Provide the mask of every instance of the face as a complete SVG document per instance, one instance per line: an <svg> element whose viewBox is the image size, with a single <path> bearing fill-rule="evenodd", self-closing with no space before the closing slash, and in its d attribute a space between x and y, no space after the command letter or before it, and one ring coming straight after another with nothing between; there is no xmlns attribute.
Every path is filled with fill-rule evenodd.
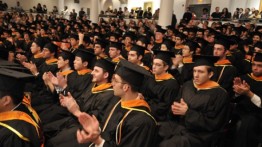
<svg viewBox="0 0 262 147"><path fill-rule="evenodd" d="M203 38L203 33L201 32L197 32L196 37Z"/></svg>
<svg viewBox="0 0 262 147"><path fill-rule="evenodd" d="M136 51L132 51L132 50L128 52L128 61L135 64L139 63L139 59L137 55L137 52Z"/></svg>
<svg viewBox="0 0 262 147"><path fill-rule="evenodd" d="M45 48L44 47L42 54L43 52L43 58L47 59L53 56L52 55L52 54L49 49Z"/></svg>
<svg viewBox="0 0 262 147"><path fill-rule="evenodd" d="M116 75L113 75L112 79L112 83L111 81L113 88L115 97L116 96L117 96L121 97L124 93L123 88L124 84L127 84L125 83L124 83L119 75L115 74Z"/></svg>
<svg viewBox="0 0 262 147"><path fill-rule="evenodd" d="M259 40L260 42L260 37L258 35L254 35L252 39L253 39L253 42L254 44L258 42Z"/></svg>
<svg viewBox="0 0 262 147"><path fill-rule="evenodd" d="M35 54L39 52L40 50L40 48L34 41L31 46L31 50L32 54Z"/></svg>
<svg viewBox="0 0 262 147"><path fill-rule="evenodd" d="M58 59L57 64L59 69L63 68L64 67L68 64L68 60L64 60L62 56L59 56Z"/></svg>
<svg viewBox="0 0 262 147"><path fill-rule="evenodd" d="M118 57L120 53L120 51L113 47L110 47L109 50L109 54L110 58L113 58L111 59Z"/></svg>
<svg viewBox="0 0 262 147"><path fill-rule="evenodd" d="M191 56L191 54L189 46L185 45L184 44L182 51L182 53L183 57L187 57Z"/></svg>
<svg viewBox="0 0 262 147"><path fill-rule="evenodd" d="M216 56L220 57L220 58L225 56L225 51L226 51L223 45L217 44L215 44L213 50L213 55Z"/></svg>
<svg viewBox="0 0 262 147"><path fill-rule="evenodd" d="M258 77L261 76L262 76L262 62L253 61L252 66L252 71L254 75Z"/></svg>
<svg viewBox="0 0 262 147"><path fill-rule="evenodd" d="M183 43L182 39L179 37L175 37L176 46L177 45L179 45Z"/></svg>
<svg viewBox="0 0 262 147"><path fill-rule="evenodd" d="M101 55L99 54L103 53L103 48L102 50L101 45L97 44L95 44L94 47L94 54L97 55Z"/></svg>
<svg viewBox="0 0 262 147"><path fill-rule="evenodd" d="M104 72L102 68L97 66L96 65L91 73L93 77L92 80L92 82L98 83L103 80L104 74Z"/></svg>
<svg viewBox="0 0 262 147"><path fill-rule="evenodd" d="M154 59L153 62L152 70L153 74L157 75L161 75L162 73L166 72L167 68L167 64L166 66L163 61L160 59Z"/></svg>
<svg viewBox="0 0 262 147"><path fill-rule="evenodd" d="M74 66L75 70L80 70L84 68L85 68L85 67L84 63L86 62L82 62L82 59L80 57L76 56L74 62Z"/></svg>
<svg viewBox="0 0 262 147"><path fill-rule="evenodd" d="M114 36L110 36L109 40L112 42L117 42L116 38Z"/></svg>
<svg viewBox="0 0 262 147"><path fill-rule="evenodd" d="M207 37L207 41L210 43L213 43L215 39L215 35L211 35Z"/></svg>
<svg viewBox="0 0 262 147"><path fill-rule="evenodd" d="M132 41L130 37L125 37L124 44L126 45L130 45L130 44Z"/></svg>
<svg viewBox="0 0 262 147"><path fill-rule="evenodd" d="M193 80L196 85L200 85L208 81L209 81L210 77L211 78L213 74L213 72L208 73L207 66L197 66L193 68Z"/></svg>
<svg viewBox="0 0 262 147"><path fill-rule="evenodd" d="M162 40L163 38L163 34L159 32L156 32L155 35L155 39L158 40Z"/></svg>
<svg viewBox="0 0 262 147"><path fill-rule="evenodd" d="M76 39L72 38L70 38L70 42L71 46L75 46L79 44L78 43Z"/></svg>

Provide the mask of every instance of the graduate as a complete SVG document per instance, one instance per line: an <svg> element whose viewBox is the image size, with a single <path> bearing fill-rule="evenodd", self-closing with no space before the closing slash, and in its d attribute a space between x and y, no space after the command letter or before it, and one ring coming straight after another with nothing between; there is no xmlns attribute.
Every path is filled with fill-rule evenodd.
<svg viewBox="0 0 262 147"><path fill-rule="evenodd" d="M91 87L92 79L92 74L91 76L92 69L91 71L92 65L95 59L95 55L86 49L83 49L81 48L76 50L75 54L74 67L75 71L68 76L67 79L67 80L62 76L61 75L57 77L59 82L58 81L58 86L63 89L63 92L62 93L66 95L69 91L73 97L81 103L79 97L80 99L81 94L87 89Z"/></svg>
<svg viewBox="0 0 262 147"><path fill-rule="evenodd" d="M142 84L144 77L150 75L145 69L139 66L129 62L125 60L121 60L116 68L115 73L112 79L112 83L114 91L114 95L121 97L121 101L120 101L107 113L105 121L102 122L100 131L99 127L99 123L95 116L90 115L82 112L78 118L80 122L84 129L77 131L77 138L79 143L93 142L93 145L106 147L113 146L133 147L136 146L153 147L157 144L154 143L155 139L157 123L153 116L150 113L150 108L145 100L141 99L143 96L139 94L139 90Z"/></svg>
<svg viewBox="0 0 262 147"><path fill-rule="evenodd" d="M34 83L35 85L33 89L32 90L32 105L37 112L40 113L58 101L58 99L56 95L50 91L49 90L45 85L42 79L43 74L46 72L51 72L54 74L58 71L57 62L57 46L52 43L48 43L44 46L43 51L43 57L45 60L45 62L40 65L38 69L36 66L37 65L31 62L30 63L26 62L22 62L23 66L30 70L30 72L34 75L36 79Z"/></svg>
<svg viewBox="0 0 262 147"><path fill-rule="evenodd" d="M155 36L155 40L152 50L160 50L161 46L161 45L164 41L166 30L161 27L162 26L157 25L156 27Z"/></svg>
<svg viewBox="0 0 262 147"><path fill-rule="evenodd" d="M151 69L145 65L142 61L143 58L145 53L146 49L145 47L134 44L133 43L132 47L128 53L128 61L134 64L136 64L143 67L147 70L149 71Z"/></svg>
<svg viewBox="0 0 262 147"><path fill-rule="evenodd" d="M169 51L165 51L157 50L158 51L154 51L155 57L153 61L152 73L154 74L156 84L153 86L149 87L149 90L146 90L146 97L148 98L148 102L152 110L152 113L157 120L159 121L163 121L167 120L167 114L169 110L169 108L168 108L174 100L178 93L180 86L174 76L167 72L170 67L171 61L171 57L174 56L174 53Z"/></svg>
<svg viewBox="0 0 262 147"><path fill-rule="evenodd" d="M41 132L41 126L39 118L35 111L27 104L23 102L25 82L32 78L33 80L33 75L20 72L4 68L0 68L0 127L0 142L1 146L6 146L29 147L38 147L43 146L43 135Z"/></svg>
<svg viewBox="0 0 262 147"><path fill-rule="evenodd" d="M233 89L232 91L233 81L234 79L237 75L237 70L227 58L227 51L229 50L230 46L230 42L225 38L219 38L217 41L216 39L213 50L213 55L217 57L219 57L219 59L215 64L215 73L212 79L213 80L215 81L229 93L230 99L233 95Z"/></svg>
<svg viewBox="0 0 262 147"><path fill-rule="evenodd" d="M228 96L226 91L215 82L211 80L214 72L213 70L214 64L218 59L217 57L209 56L199 56L196 55L192 57L194 62L193 75L193 80L188 82L184 83L180 93L177 98L173 103L171 107L171 112L173 117L173 121L163 122L160 126L159 134L163 139L159 146L162 147L167 147L171 146L178 147L209 147L213 137L217 136L217 132L222 129L228 119L227 118L229 102Z"/></svg>
<svg viewBox="0 0 262 147"><path fill-rule="evenodd" d="M104 114L108 111L110 111L115 104L120 100L118 97L114 97L113 90L111 82L110 83L114 70L115 64L109 60L101 58L97 61L91 74L93 76L92 80L93 84L91 91L87 90L81 95L82 100L83 98L83 103L78 104L75 100L70 93L66 96L61 95L60 100L61 105L65 107L73 116L68 117L64 123L59 129L58 133L48 141L48 146L59 146L63 147L68 146L80 146L77 141L75 135L78 128L80 127L77 118L81 113L81 112L85 112L92 115L96 116L100 122L104 118Z"/></svg>
<svg viewBox="0 0 262 147"><path fill-rule="evenodd" d="M256 53L256 54L253 61L252 62L252 72L242 76L235 78L234 81L233 89L236 95L236 101L237 103L236 108L237 116L239 117L240 125L237 129L235 141L235 147L254 147L258 146L259 142L261 142L261 138L258 137L262 134L261 130L262 130L261 126L262 116L261 102L262 94L261 90L262 88L262 54L260 53Z"/></svg>
<svg viewBox="0 0 262 147"><path fill-rule="evenodd" d="M109 49L109 57L110 57L112 62L118 63L120 60L121 59L125 59L121 54L122 50L122 46L123 44L119 42L110 42Z"/></svg>

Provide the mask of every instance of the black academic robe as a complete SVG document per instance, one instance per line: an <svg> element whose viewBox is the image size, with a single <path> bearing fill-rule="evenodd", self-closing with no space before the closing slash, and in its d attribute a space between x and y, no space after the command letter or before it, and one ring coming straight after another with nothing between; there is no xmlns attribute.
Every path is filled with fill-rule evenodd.
<svg viewBox="0 0 262 147"><path fill-rule="evenodd" d="M167 115L169 111L171 103L173 102L179 91L180 86L175 78L170 74L166 73L166 74L160 77L155 76L156 80L156 84L151 88L146 93L147 100L151 108L153 116L155 117L157 121L166 121L167 119Z"/></svg>
<svg viewBox="0 0 262 147"><path fill-rule="evenodd" d="M233 81L234 79L237 75L237 69L231 64L229 60L221 60L215 64L215 68L214 77L213 75L212 80L214 80L216 82L223 88L227 91L230 97L230 98L234 95L233 88Z"/></svg>
<svg viewBox="0 0 262 147"><path fill-rule="evenodd" d="M51 72L55 75L58 70L57 63L57 59L52 59L47 61L46 61L42 64L39 67L39 73L36 77L36 78L32 92L32 96L31 103L34 109L39 113L40 113L47 108L54 104L58 102L58 96L50 91L46 86L43 81L42 77L45 72Z"/></svg>
<svg viewBox="0 0 262 147"><path fill-rule="evenodd" d="M103 147L117 147L115 146L124 147L153 147L157 145L155 143L156 139L156 135L157 127L156 122L150 113L148 106L143 105L138 101L143 101L142 104L146 103L142 100L130 100L133 102L127 102L130 104L125 104L122 102L118 103L108 114L106 118L103 122L102 132L101 136L105 141ZM105 125L106 120L108 121L107 125ZM112 113L111 117L110 117L109 113ZM121 126L120 123L121 121L123 121Z"/></svg>
<svg viewBox="0 0 262 147"><path fill-rule="evenodd" d="M241 123L236 134L236 136L235 147L257 147L258 145L259 139L261 143L262 128L261 124L262 120L262 108L258 107L253 103L249 97L243 95L236 97L236 101L237 103L236 108L237 116L239 116ZM251 91L262 99L262 77L258 78L254 76L251 74L247 74L242 76L241 75L241 79L246 81L250 86Z"/></svg>
<svg viewBox="0 0 262 147"><path fill-rule="evenodd" d="M159 135L165 139L160 143L160 147L167 147L171 146L178 147L209 147L211 139L216 135L216 133L223 129L223 127L227 121L227 117L229 105L229 101L228 97L227 92L216 83L214 82L209 82L204 86L197 88L194 85L192 81L189 81L184 84L178 97L176 101L179 102L182 97L188 106L188 110L184 116L176 116L172 115L175 119L172 121L165 122L160 125Z"/></svg>
<svg viewBox="0 0 262 147"><path fill-rule="evenodd" d="M7 147L11 146L20 147L40 147L43 143L43 137L41 133L41 131L38 124L34 121L34 119L29 111L24 104L20 104L14 111L0 113L0 146ZM22 135L20 136L16 133L10 129L11 128L17 131L17 132ZM29 140L24 140L24 138L28 139Z"/></svg>
<svg viewBox="0 0 262 147"><path fill-rule="evenodd" d="M79 104L80 110L87 113L91 115L95 115L98 120L99 121L100 121L104 118L104 114L111 110L114 105L119 101L119 98L115 97L113 94L113 90L111 84L104 84L99 86L93 87L91 91L84 92L82 96L80 97L84 99L83 104ZM58 127L61 131L48 142L48 146L52 146L59 147L59 146L63 147L80 146L77 141L76 137L76 133L77 129L81 127L77 120L78 119L73 116L69 117L63 125L64 126ZM65 138L69 138L67 139L65 141ZM87 97L85 96L90 95Z"/></svg>
<svg viewBox="0 0 262 147"><path fill-rule="evenodd" d="M64 93L67 94L67 92L70 92L75 99L78 100L78 99L85 90L87 90L88 86L92 83L92 79L91 70L89 69L85 69L80 71L75 71L68 76L67 78L68 82L68 86L65 88Z"/></svg>

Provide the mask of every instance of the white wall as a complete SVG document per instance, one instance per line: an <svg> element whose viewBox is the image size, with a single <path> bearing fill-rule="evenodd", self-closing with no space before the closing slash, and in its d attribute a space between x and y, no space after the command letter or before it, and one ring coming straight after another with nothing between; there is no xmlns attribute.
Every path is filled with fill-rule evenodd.
<svg viewBox="0 0 262 147"><path fill-rule="evenodd" d="M176 16L178 24L182 18L185 11L186 5L187 0L174 0L173 8L173 12Z"/></svg>
<svg viewBox="0 0 262 147"><path fill-rule="evenodd" d="M85 13L88 7L89 8L91 9L91 0L78 0L81 2L77 3L74 3L74 0L65 0L64 3L65 6L68 6L69 12L73 11L72 10L72 9L76 9L74 10L78 13L81 9L82 8L84 8Z"/></svg>
<svg viewBox="0 0 262 147"><path fill-rule="evenodd" d="M233 0L211 0L211 12L210 10L211 13L215 11L215 7L220 7L220 11L222 11L223 8L228 8L230 12L232 5L231 7L232 3ZM232 14L234 13L232 12L231 12Z"/></svg>
<svg viewBox="0 0 262 147"><path fill-rule="evenodd" d="M146 2L153 2L153 4L152 11L150 12L154 13L156 9L160 8L160 0L129 0L128 3L127 8L128 6L128 10L130 10L135 7L142 7L143 10L144 4Z"/></svg>
<svg viewBox="0 0 262 147"><path fill-rule="evenodd" d="M248 0L247 3L247 7L252 8L254 8L258 10L260 5L260 0Z"/></svg>
<svg viewBox="0 0 262 147"><path fill-rule="evenodd" d="M40 4L43 5L45 4L47 7L48 11L52 11L53 7L54 6L58 6L58 0L1 0L6 3L7 3L9 8L14 7L16 6L16 2L19 1L20 1L20 4L24 10L28 10L33 8L33 6L37 6L38 3L42 3Z"/></svg>
<svg viewBox="0 0 262 147"><path fill-rule="evenodd" d="M188 3L189 5L196 4L211 4L211 0L189 0Z"/></svg>

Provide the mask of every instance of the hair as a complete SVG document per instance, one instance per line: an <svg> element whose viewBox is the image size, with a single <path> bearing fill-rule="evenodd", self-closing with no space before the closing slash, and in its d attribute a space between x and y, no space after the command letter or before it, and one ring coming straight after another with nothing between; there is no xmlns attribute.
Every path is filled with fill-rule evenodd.
<svg viewBox="0 0 262 147"><path fill-rule="evenodd" d="M5 96L10 96L12 99L14 105L16 105L20 103L21 101L22 103L23 98L23 94L24 96L23 92L19 92L5 91L0 91L0 98L1 98Z"/></svg>

